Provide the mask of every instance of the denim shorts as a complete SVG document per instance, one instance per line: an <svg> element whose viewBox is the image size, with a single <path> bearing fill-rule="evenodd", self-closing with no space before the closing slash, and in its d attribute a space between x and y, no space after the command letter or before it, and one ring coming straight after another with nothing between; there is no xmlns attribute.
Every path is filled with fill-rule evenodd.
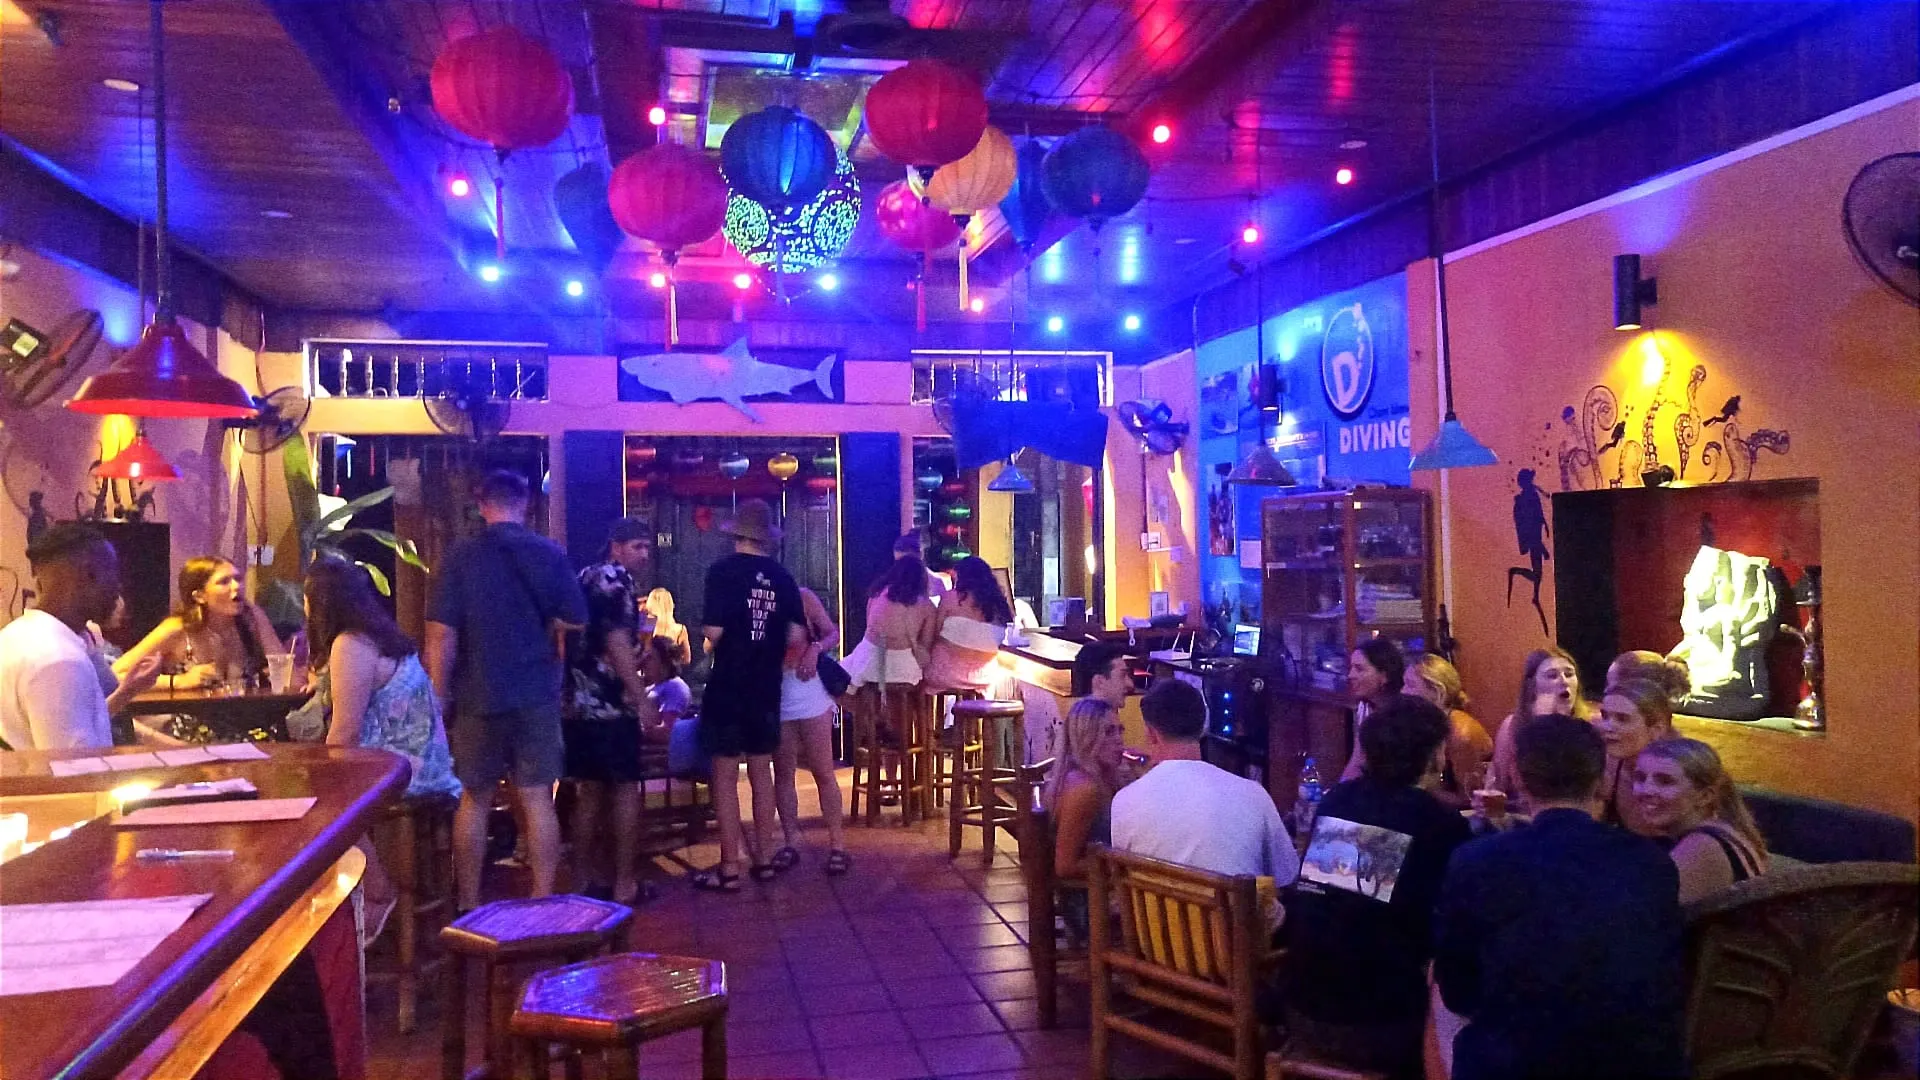
<svg viewBox="0 0 1920 1080"><path fill-rule="evenodd" d="M511 776L515 787L548 787L563 775L564 757L560 704L557 700L552 704L480 714L459 714L447 731L456 776L467 790L484 800L501 779Z"/></svg>

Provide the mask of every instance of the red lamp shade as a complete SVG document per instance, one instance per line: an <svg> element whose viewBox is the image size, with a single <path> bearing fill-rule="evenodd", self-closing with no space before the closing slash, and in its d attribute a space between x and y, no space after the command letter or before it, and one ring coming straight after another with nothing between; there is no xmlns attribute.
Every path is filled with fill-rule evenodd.
<svg viewBox="0 0 1920 1080"><path fill-rule="evenodd" d="M961 235L962 228L946 211L922 201L902 179L890 185L881 192L875 204L875 220L884 235L907 250L922 253L938 250L954 243Z"/></svg>
<svg viewBox="0 0 1920 1080"><path fill-rule="evenodd" d="M159 315L145 328L139 341L103 373L88 378L65 407L76 412L100 415L117 414L147 418L241 419L257 415L257 407L241 384L223 375L189 340L184 330L171 315Z"/></svg>
<svg viewBox="0 0 1920 1080"><path fill-rule="evenodd" d="M720 231L726 216L728 189L717 167L703 154L687 147L662 143L632 154L615 169L608 189L609 202L614 218L625 232L672 252L707 240Z"/></svg>
<svg viewBox="0 0 1920 1080"><path fill-rule="evenodd" d="M91 472L94 477L103 479L141 481L160 481L177 479L179 474L142 433L138 433L126 447L113 457L96 466Z"/></svg>
<svg viewBox="0 0 1920 1080"><path fill-rule="evenodd" d="M965 157L978 144L988 121L988 105L980 85L970 74L942 61L917 58L878 79L869 90L865 102L865 120L871 141L887 158L926 171Z"/></svg>
<svg viewBox="0 0 1920 1080"><path fill-rule="evenodd" d="M572 79L557 57L544 44L511 27L501 27L451 42L437 56L430 75L431 96L435 109L453 128L500 151L540 147L554 141L567 129L574 103Z"/></svg>

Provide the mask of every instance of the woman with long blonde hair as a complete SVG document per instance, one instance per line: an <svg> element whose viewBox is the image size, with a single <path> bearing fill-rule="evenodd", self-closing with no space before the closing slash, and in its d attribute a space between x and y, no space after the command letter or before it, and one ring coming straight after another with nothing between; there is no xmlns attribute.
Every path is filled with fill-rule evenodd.
<svg viewBox="0 0 1920 1080"><path fill-rule="evenodd" d="M660 636L669 639L674 645L674 659L677 666L683 668L692 663L692 650L689 632L686 627L675 620L675 601L671 592L663 587L656 587L647 594L642 603L642 640Z"/></svg>
<svg viewBox="0 0 1920 1080"><path fill-rule="evenodd" d="M1690 902L1767 871L1770 862L1765 840L1714 748L1698 740L1675 737L1654 742L1641 751L1633 766L1633 798L1638 807L1634 832L1671 844L1670 854L1680 874L1680 902Z"/></svg>
<svg viewBox="0 0 1920 1080"><path fill-rule="evenodd" d="M1110 842L1110 810L1114 794L1124 782L1122 774L1123 731L1117 710L1104 700L1090 697L1076 701L1060 724L1053 753L1054 764L1046 782L1042 801L1054 825L1056 877L1072 879L1082 876L1083 857L1089 842Z"/></svg>
<svg viewBox="0 0 1920 1080"><path fill-rule="evenodd" d="M1558 713L1585 720L1594 719L1595 709L1582 695L1577 665L1571 655L1557 646L1549 645L1530 652L1524 666L1515 708L1503 721L1496 734L1488 787L1508 793L1510 801L1520 801L1522 794L1518 781L1516 734L1520 726L1535 716Z"/></svg>
<svg viewBox="0 0 1920 1080"><path fill-rule="evenodd" d="M1432 653L1416 653L1409 657L1404 679L1404 693L1423 699L1441 709L1448 717L1449 727L1439 785L1432 793L1449 809L1465 809L1470 805L1472 788L1490 761L1493 751L1493 741L1479 721L1469 713L1470 701L1463 688L1459 672L1447 659Z"/></svg>

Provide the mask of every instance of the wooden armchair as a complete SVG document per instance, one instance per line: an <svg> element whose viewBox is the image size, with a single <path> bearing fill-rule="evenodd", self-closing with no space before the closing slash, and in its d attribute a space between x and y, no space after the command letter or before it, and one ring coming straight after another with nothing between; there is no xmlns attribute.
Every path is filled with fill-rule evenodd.
<svg viewBox="0 0 1920 1080"><path fill-rule="evenodd" d="M1828 1078L1848 1076L1895 981L1896 970L1914 948L1920 901L1920 866L1896 863L1852 862L1784 868L1738 884L1689 906L1687 1036L1689 1057L1697 1080L1732 1078Z"/></svg>
<svg viewBox="0 0 1920 1080"><path fill-rule="evenodd" d="M1053 1029L1058 1023L1057 981L1060 952L1056 926L1059 882L1055 871L1052 827L1048 813L1038 802L1037 795L1055 761L1050 758L1018 768L1009 789L1017 815L1012 823L1017 841L1017 852L1028 899L1027 948L1036 983L1038 1020L1041 1029Z"/></svg>

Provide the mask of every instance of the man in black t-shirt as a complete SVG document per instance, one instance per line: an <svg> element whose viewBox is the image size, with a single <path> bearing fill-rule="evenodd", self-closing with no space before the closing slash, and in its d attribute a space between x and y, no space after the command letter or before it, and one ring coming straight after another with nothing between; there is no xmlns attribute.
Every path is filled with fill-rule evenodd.
<svg viewBox="0 0 1920 1080"><path fill-rule="evenodd" d="M713 758L713 799L720 828L721 861L718 866L694 875L695 886L715 891L738 891L744 839L737 793L738 766L745 759L752 796L755 831L753 877L768 880L776 871L757 860L772 849L775 811L771 756L779 745L781 674L788 648L806 644L802 599L792 576L766 553L780 534L766 501L755 499L740 503L734 519L722 527L735 541L735 553L719 560L708 570L702 614L703 630L714 657L703 698L699 728L701 747Z"/></svg>
<svg viewBox="0 0 1920 1080"><path fill-rule="evenodd" d="M1383 1071L1393 1078L1421 1076L1422 1039L1428 1000L1426 970L1432 955L1432 918L1448 860L1471 836L1465 820L1439 802L1421 782L1437 778L1449 723L1443 712L1423 700L1401 695L1375 710L1358 732L1366 763L1360 776L1336 786L1321 802L1285 924L1288 946L1286 999L1288 1027L1294 1038L1352 1066Z"/></svg>

